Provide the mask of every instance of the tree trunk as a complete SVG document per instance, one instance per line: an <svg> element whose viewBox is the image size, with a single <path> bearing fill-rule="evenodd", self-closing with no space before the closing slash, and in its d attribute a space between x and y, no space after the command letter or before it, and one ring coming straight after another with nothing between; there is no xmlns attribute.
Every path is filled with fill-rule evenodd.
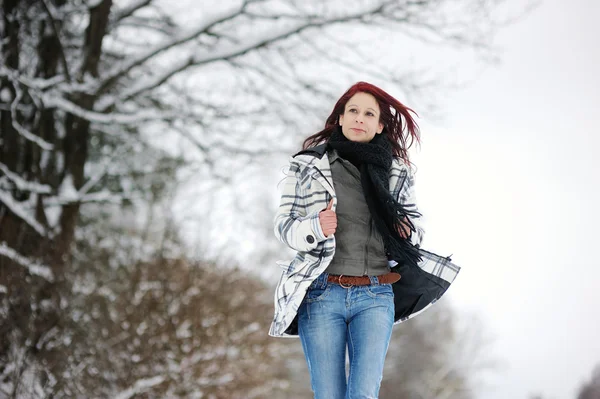
<svg viewBox="0 0 600 399"><path fill-rule="evenodd" d="M44 109L39 102L33 102L26 86L18 86L23 93L19 106L31 107L34 111L11 113L11 104L17 93L10 77L0 78L0 162L4 167L24 180L50 186L51 194L42 194L20 189L9 179L3 179L2 193L10 202L0 201L0 246L13 250L22 258L0 255L0 288L7 290L5 294L0 293L0 300L8 311L0 315L0 373L10 361L10 346L25 348L25 357L41 355L47 364L59 366L51 369L58 371L63 360L47 351L39 342L54 327L61 328L65 315L61 307L61 299L70 294L70 288L65 286L65 274L79 214L80 204L76 202L65 205L60 209L56 232L42 234L20 215L11 210L11 203L23 208L35 205L34 220L50 232L50 228L44 204L45 197L57 195L65 179L70 179L76 191L85 184L85 167L88 157L89 122L70 114L57 113L55 109ZM38 22L39 41L34 47L36 62L35 77L46 79L62 74L70 79L59 35L62 22L53 20L50 9L46 9L48 16ZM97 76L103 41L112 4L112 0L105 0L90 10L90 21L86 31L80 71L76 77L82 83L86 75ZM17 13L24 13L26 6L15 0L6 0L0 3L2 17L0 38L3 42L0 56L5 67L14 72L21 72L29 66L19 64L21 17L12 17ZM55 147L51 150L43 149L36 143L26 139L13 125L15 116L21 126ZM75 93L68 100L87 110L93 109L95 97L88 94ZM32 275L27 263L47 265L52 271L53 279L48 280ZM60 7L66 0L48 2ZM29 360L24 360L21 367L28 367ZM64 136L59 135L58 131L64 131ZM0 171L0 178L6 174Z"/></svg>

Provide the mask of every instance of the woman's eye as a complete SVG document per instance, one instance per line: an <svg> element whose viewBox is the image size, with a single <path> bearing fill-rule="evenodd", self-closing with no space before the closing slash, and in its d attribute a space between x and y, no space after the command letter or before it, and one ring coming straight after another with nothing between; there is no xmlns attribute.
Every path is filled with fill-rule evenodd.
<svg viewBox="0 0 600 399"><path fill-rule="evenodd" d="M374 116L374 114L370 112L368 112L367 115L370 116Z"/></svg>
<svg viewBox="0 0 600 399"><path fill-rule="evenodd" d="M350 109L349 112L356 113L357 112L356 109Z"/></svg>

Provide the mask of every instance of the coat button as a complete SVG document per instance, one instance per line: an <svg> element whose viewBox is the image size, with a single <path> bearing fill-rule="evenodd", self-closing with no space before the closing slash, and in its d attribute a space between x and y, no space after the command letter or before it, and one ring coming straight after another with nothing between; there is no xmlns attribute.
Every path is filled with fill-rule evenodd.
<svg viewBox="0 0 600 399"><path fill-rule="evenodd" d="M315 240L313 236L311 235L307 235L306 237L306 241L310 244L314 243Z"/></svg>

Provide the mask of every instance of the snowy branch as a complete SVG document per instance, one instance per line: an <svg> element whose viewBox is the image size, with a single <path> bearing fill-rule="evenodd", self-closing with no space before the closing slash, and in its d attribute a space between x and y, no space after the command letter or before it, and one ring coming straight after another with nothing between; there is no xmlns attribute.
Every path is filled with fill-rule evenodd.
<svg viewBox="0 0 600 399"><path fill-rule="evenodd" d="M47 206L63 206L76 203L82 204L96 202L120 204L127 198L132 198L125 195L116 195L106 190L88 194L63 197L49 197L44 200L44 204Z"/></svg>
<svg viewBox="0 0 600 399"><path fill-rule="evenodd" d="M0 242L0 255L4 256L14 261L20 265L28 269L30 274L39 276L45 279L50 282L54 282L54 276L51 269L47 266L39 263L34 262L21 255L17 251L7 246L6 242Z"/></svg>
<svg viewBox="0 0 600 399"><path fill-rule="evenodd" d="M4 191L0 189L0 202L7 206L10 211L23 220L41 236L51 236L50 232L45 229L35 218L31 217L25 209L18 203L14 200L11 194Z"/></svg>
<svg viewBox="0 0 600 399"><path fill-rule="evenodd" d="M60 83L65 82L65 77L63 76L57 75L49 79L31 78L21 75L16 71L6 67L0 65L0 78L5 77L13 81L17 81L27 87L43 91Z"/></svg>
<svg viewBox="0 0 600 399"><path fill-rule="evenodd" d="M159 45L145 53L117 68L112 71L108 72L98 92L102 92L113 84L117 80L128 73L131 69L144 63L151 58L165 51L177 46L188 42L194 39L214 26L241 14L243 7L224 11L214 16L211 20L207 21L198 28L181 36L167 42Z"/></svg>
<svg viewBox="0 0 600 399"><path fill-rule="evenodd" d="M289 26L278 29L270 30L263 35L253 39L249 39L239 44L235 44L228 47L224 46L220 47L218 51L206 54L192 55L186 59L173 64L171 68L158 75L153 79L145 81L124 92L121 96L100 101L98 110L103 111L120 101L125 101L147 91L159 86L173 76L182 71L192 66L197 66L221 60L226 60L243 55L251 51L267 46L310 28L322 27L326 25L363 19L365 13L380 11L381 5L375 9L359 12L355 14L326 19L309 19L301 21L295 21ZM146 54L138 59L140 64L152 56L173 46L183 43L182 38L169 43L170 47L164 46L160 50L156 50L150 55ZM123 67L123 73L127 72L128 66ZM188 35L186 41L191 39L193 35ZM115 78L120 76L113 72ZM132 61L129 65L134 66Z"/></svg>
<svg viewBox="0 0 600 399"><path fill-rule="evenodd" d="M42 194L51 194L51 187L47 185L40 184L35 182L30 182L25 180L18 175L10 171L7 166L0 162L0 169L5 175L9 179L14 183L19 190L24 191L28 191L37 193Z"/></svg>
<svg viewBox="0 0 600 399"><path fill-rule="evenodd" d="M44 94L43 99L46 108L58 108L66 112L70 113L88 121L100 124L136 124L149 121L158 120L166 120L176 118L181 116L181 112L174 112L159 113L154 110L148 110L133 114L120 114L114 113L106 114L87 110L59 96Z"/></svg>
<svg viewBox="0 0 600 399"><path fill-rule="evenodd" d="M150 4L153 0L139 0L132 3L124 8L115 12L112 23L113 24L126 18L132 15L136 11Z"/></svg>
<svg viewBox="0 0 600 399"><path fill-rule="evenodd" d="M145 379L141 379L136 382L133 387L127 389L118 393L115 397L115 399L128 399L136 395L147 391L151 388L162 383L166 378L163 376L157 376Z"/></svg>
<svg viewBox="0 0 600 399"><path fill-rule="evenodd" d="M50 24L58 44L59 53L61 62L63 67L65 77L67 81L71 81L67 61L65 55L64 48L60 40L59 29L56 22L56 10L51 2L49 5L46 0L42 0L42 4L50 20Z"/></svg>
<svg viewBox="0 0 600 399"><path fill-rule="evenodd" d="M50 143L49 143L38 136L30 132L26 129L18 122L17 117L17 106L20 102L23 95L21 88L13 81L13 85L16 92L16 96L11 105L11 117L12 125L18 133L22 135L26 139L37 144L41 148L48 151L53 149L55 147Z"/></svg>

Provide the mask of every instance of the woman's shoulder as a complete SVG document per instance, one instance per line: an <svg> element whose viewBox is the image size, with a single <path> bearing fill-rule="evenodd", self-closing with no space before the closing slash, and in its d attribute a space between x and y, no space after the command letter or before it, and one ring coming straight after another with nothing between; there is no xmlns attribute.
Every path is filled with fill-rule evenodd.
<svg viewBox="0 0 600 399"><path fill-rule="evenodd" d="M303 155L307 156L311 156L321 158L326 154L327 149L327 145L328 144L324 143L316 146L311 147L302 150L293 155L292 158Z"/></svg>
<svg viewBox="0 0 600 399"><path fill-rule="evenodd" d="M392 168L403 169L409 169L409 171L412 167L411 165L406 162L403 158L399 157L393 157L392 160Z"/></svg>

